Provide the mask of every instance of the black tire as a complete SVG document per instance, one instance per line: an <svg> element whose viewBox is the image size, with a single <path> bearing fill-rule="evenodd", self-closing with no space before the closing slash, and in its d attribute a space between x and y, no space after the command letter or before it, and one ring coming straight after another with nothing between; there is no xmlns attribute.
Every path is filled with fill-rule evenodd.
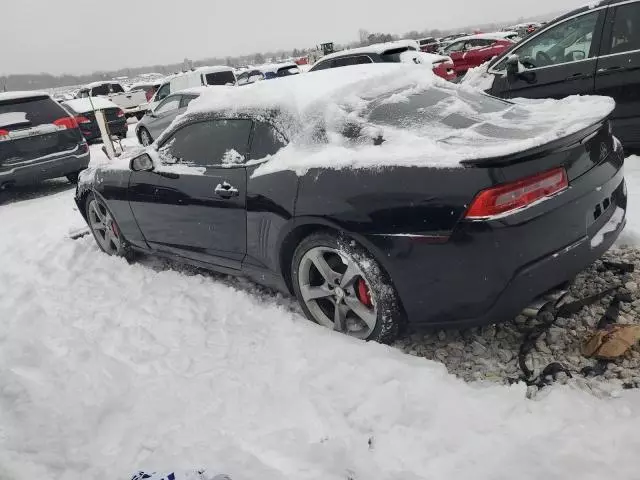
<svg viewBox="0 0 640 480"><path fill-rule="evenodd" d="M134 257L134 252L122 234L120 228L115 219L115 218L102 199L98 198L94 193L90 193L87 197L85 203L85 215L87 222L96 242L101 250L105 253L112 256L119 256L132 261ZM105 247L105 235L101 235L99 231L95 227L92 221L93 217L91 210L93 201L98 203L102 208L104 212L107 212L110 219L109 225L113 224L116 228L111 230L117 237L119 241L117 245L112 242L109 249Z"/></svg>
<svg viewBox="0 0 640 480"><path fill-rule="evenodd" d="M149 144L153 143L153 139L149 132L145 127L141 127L138 133L138 138L141 145L146 146L151 145ZM143 140L145 135L147 135L150 142L146 144L144 140Z"/></svg>
<svg viewBox="0 0 640 480"><path fill-rule="evenodd" d="M67 174L66 177L70 183L75 184L79 183L78 182L79 174L81 172L77 171L79 172L75 172Z"/></svg>
<svg viewBox="0 0 640 480"><path fill-rule="evenodd" d="M326 248L339 251L340 255L348 258L349 262L354 262L364 275L363 279L366 283L375 312L375 327L371 328L365 336L357 336L365 340L388 344L394 341L398 336L406 320L396 291L386 272L369 252L353 240L328 232L317 232L303 239L297 247L294 254L291 267L291 276L294 292L302 309L309 320L321 324L308 307L301 291L301 263L308 253ZM351 332L342 330L350 336ZM354 292L345 294L349 297Z"/></svg>

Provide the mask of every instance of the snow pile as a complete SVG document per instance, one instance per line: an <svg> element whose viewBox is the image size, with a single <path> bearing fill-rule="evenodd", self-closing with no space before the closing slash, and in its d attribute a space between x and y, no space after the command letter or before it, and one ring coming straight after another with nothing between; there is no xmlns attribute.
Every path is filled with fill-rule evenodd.
<svg viewBox="0 0 640 480"><path fill-rule="evenodd" d="M460 85L464 85L465 87L474 88L481 91L488 91L492 88L494 79L495 78L493 74L488 73L489 62L487 62L477 67L470 68L460 82Z"/></svg>
<svg viewBox="0 0 640 480"><path fill-rule="evenodd" d="M208 115L213 111L231 115L250 114L267 118L290 140L290 144L254 171L256 175L291 169L302 175L311 168L379 168L395 166L459 167L460 161L506 155L541 145L589 126L606 116L614 109L614 102L606 97L569 97L563 100L550 100L538 102L524 101L515 104L486 96L471 88L452 84L433 75L430 68L417 65L377 64L341 68L281 79L276 82L262 82L242 88L230 88L204 92L199 98L191 102L186 113L174 122L178 124Z"/></svg>
<svg viewBox="0 0 640 480"><path fill-rule="evenodd" d="M126 480L133 472L201 469L230 474L234 480L299 480L485 479L516 478L520 480L582 478L637 479L640 418L640 391L622 391L617 399L601 399L565 386L552 387L535 401L526 400L524 385L467 384L446 373L443 365L405 355L389 347L357 341L306 322L285 299L251 293L224 279L159 268L159 262L132 263L100 253L91 236L72 242L65 233L83 221L73 209L72 190L60 194L0 207L4 235L0 235L0 284L4 290L0 300L0 477L15 480L60 478L67 480Z"/></svg>

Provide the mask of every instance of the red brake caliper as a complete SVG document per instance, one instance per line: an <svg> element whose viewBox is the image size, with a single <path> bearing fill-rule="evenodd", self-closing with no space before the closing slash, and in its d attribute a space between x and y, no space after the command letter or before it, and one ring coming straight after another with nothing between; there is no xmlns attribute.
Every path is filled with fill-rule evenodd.
<svg viewBox="0 0 640 480"><path fill-rule="evenodd" d="M372 307L371 295L368 287L365 281L361 277L356 284L356 295L359 301L364 305L368 307Z"/></svg>
<svg viewBox="0 0 640 480"><path fill-rule="evenodd" d="M117 226L115 222L115 221L112 220L111 223L111 229L115 236L118 237L119 235L119 231Z"/></svg>

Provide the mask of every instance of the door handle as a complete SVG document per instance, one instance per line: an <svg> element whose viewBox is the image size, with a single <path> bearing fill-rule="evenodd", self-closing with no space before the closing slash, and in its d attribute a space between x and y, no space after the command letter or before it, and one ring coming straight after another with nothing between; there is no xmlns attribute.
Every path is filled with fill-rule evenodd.
<svg viewBox="0 0 640 480"><path fill-rule="evenodd" d="M597 70L597 73L602 74L614 73L623 69L623 67L621 66L613 66L611 67L601 68Z"/></svg>
<svg viewBox="0 0 640 480"><path fill-rule="evenodd" d="M229 183L225 181L221 184L219 184L215 187L214 192L219 196L226 199L240 195L238 189L229 184Z"/></svg>
<svg viewBox="0 0 640 480"><path fill-rule="evenodd" d="M590 75L583 73L574 73L576 74L571 75L566 78L566 80L575 80L589 78L590 76Z"/></svg>

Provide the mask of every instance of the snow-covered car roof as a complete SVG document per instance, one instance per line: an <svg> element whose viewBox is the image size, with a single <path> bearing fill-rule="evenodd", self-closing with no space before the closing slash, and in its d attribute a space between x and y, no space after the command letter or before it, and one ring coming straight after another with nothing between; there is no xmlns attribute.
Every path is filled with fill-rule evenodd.
<svg viewBox="0 0 640 480"><path fill-rule="evenodd" d="M260 65L255 67L254 70L258 70L263 73L272 72L276 72L282 68L295 68L300 67L294 62L282 62L280 63L273 63Z"/></svg>
<svg viewBox="0 0 640 480"><path fill-rule="evenodd" d="M103 97L92 97L90 98L83 98L75 99L63 102L64 105L68 106L75 111L80 113L93 111L94 110L98 110L112 108L118 108L120 107L108 99Z"/></svg>
<svg viewBox="0 0 640 480"><path fill-rule="evenodd" d="M290 143L253 174L258 175L281 170L293 170L301 174L312 168L375 168L395 166L461 167L461 162L518 153L578 132L604 119L613 110L615 103L608 97L573 96L562 100L519 100L515 103L492 97L470 88L453 84L433 74L431 68L399 63L376 63L340 69L322 70L313 75L295 75L282 78L276 82L259 82L240 88L223 86L204 90L198 99L191 102L185 114L177 118L156 142L161 145L175 128L195 120L233 116L268 119ZM370 139L381 137L385 140L376 146ZM347 136L348 132L359 132L354 140Z"/></svg>
<svg viewBox="0 0 640 480"><path fill-rule="evenodd" d="M194 95L200 95L205 91L211 88L211 86L201 86L197 87L193 87L181 90L176 92L172 92L172 94L175 93ZM215 86L218 87L220 86Z"/></svg>
<svg viewBox="0 0 640 480"><path fill-rule="evenodd" d="M153 80L138 82L135 83L130 86L130 90L132 90L136 88L141 88L149 86L159 86L163 83L164 79L159 79L157 80Z"/></svg>
<svg viewBox="0 0 640 480"><path fill-rule="evenodd" d="M320 58L319 61L341 57L346 55L371 53L382 54L386 51L401 48L408 48L416 50L419 50L419 45L417 41L413 40L399 40L397 41L373 44L368 46L344 50L330 54Z"/></svg>
<svg viewBox="0 0 640 480"><path fill-rule="evenodd" d="M89 89L104 85L111 85L115 84L120 85L122 84L118 81L114 80L111 80L107 81L99 81L93 82L83 86L81 89Z"/></svg>
<svg viewBox="0 0 640 480"><path fill-rule="evenodd" d="M8 92L4 92L0 93L0 102L3 101L15 100L28 98L46 96L50 97L49 93L42 91L10 91Z"/></svg>
<svg viewBox="0 0 640 480"><path fill-rule="evenodd" d="M518 34L517 32L510 31L506 32L496 32L476 34L466 36L457 38L451 43L456 43L460 41L463 41L475 39L498 40L508 40L508 36L517 36Z"/></svg>
<svg viewBox="0 0 640 480"><path fill-rule="evenodd" d="M216 65L214 66L205 66L199 67L194 70L195 72L206 73L213 73L225 71L234 71L233 67L220 65Z"/></svg>

